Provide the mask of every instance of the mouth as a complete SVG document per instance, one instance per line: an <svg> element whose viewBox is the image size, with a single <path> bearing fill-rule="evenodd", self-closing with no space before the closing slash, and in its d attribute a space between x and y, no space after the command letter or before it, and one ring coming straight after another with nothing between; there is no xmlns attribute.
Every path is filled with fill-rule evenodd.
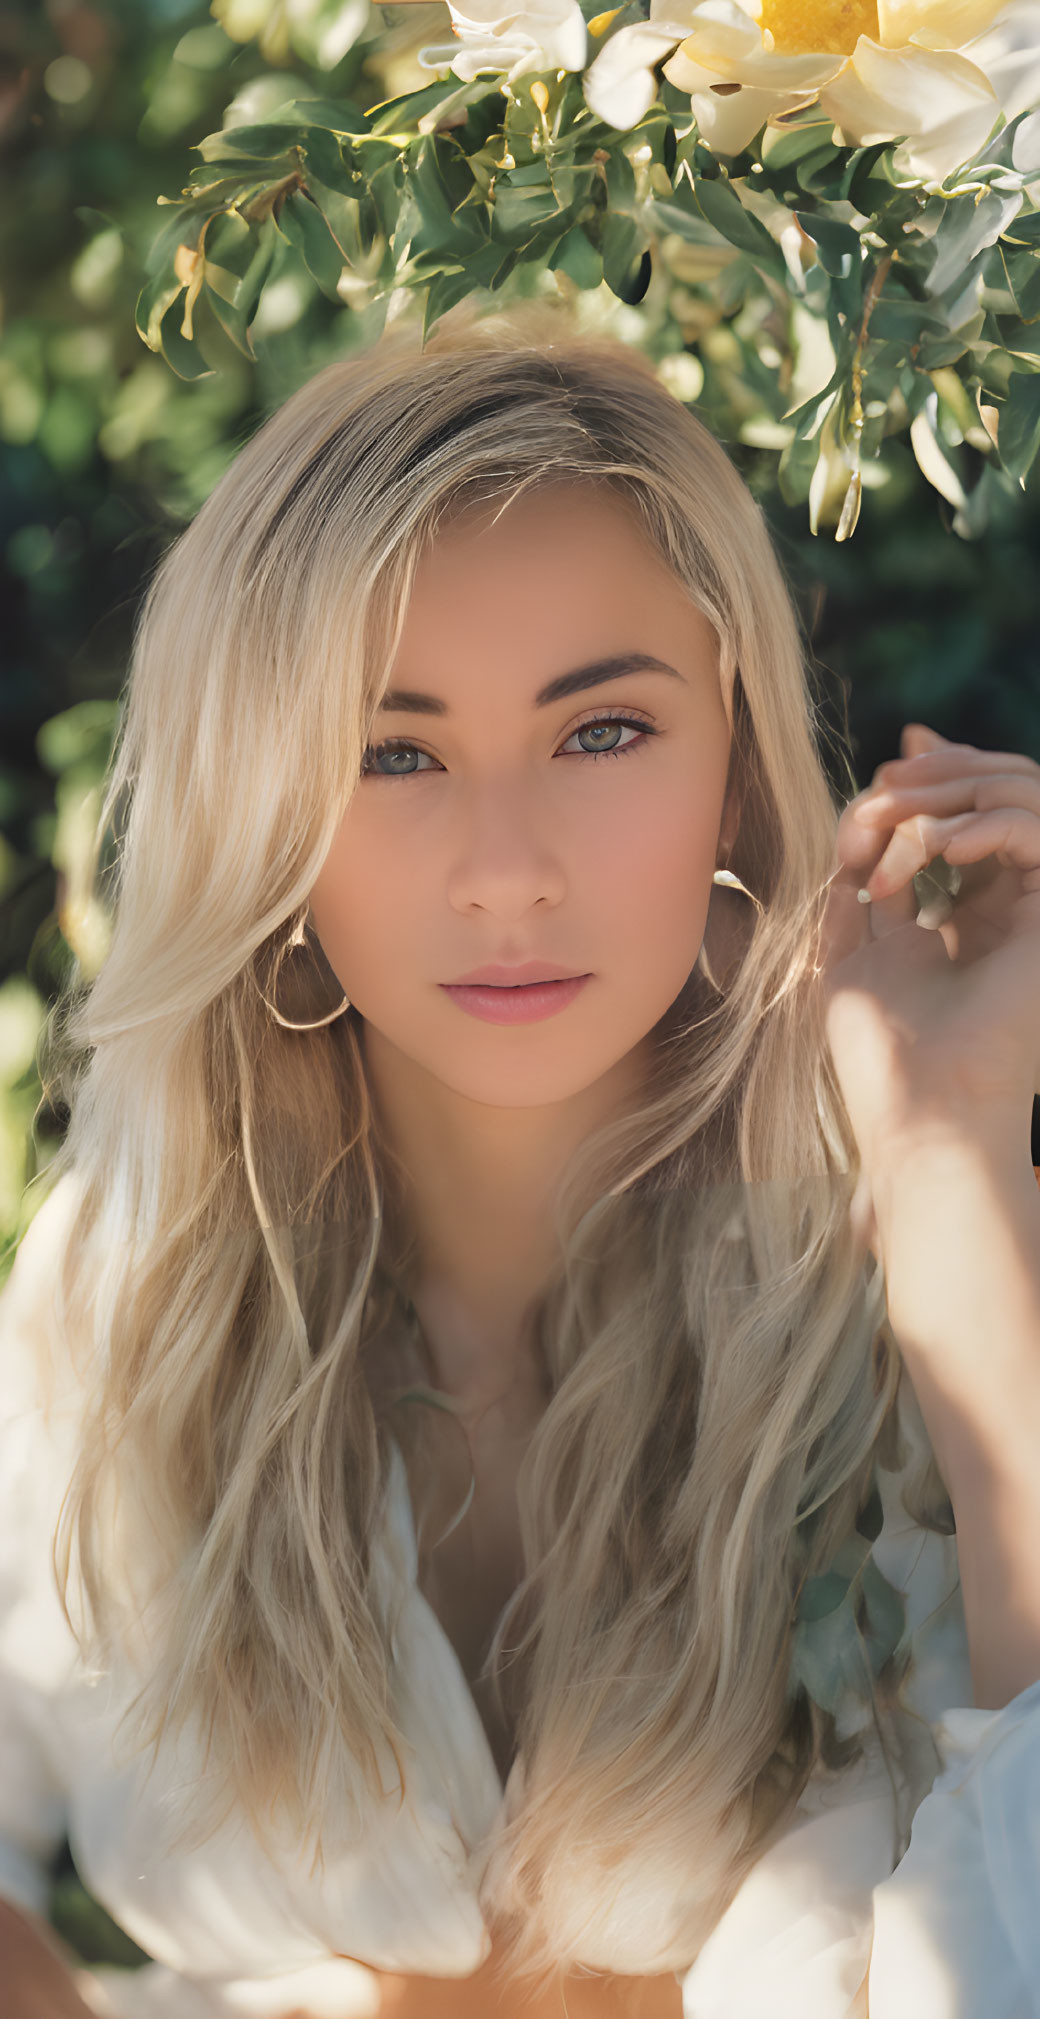
<svg viewBox="0 0 1040 2019"><path fill-rule="evenodd" d="M462 1010L487 1022L504 1024L534 1022L553 1015L563 1009L581 992L592 977L588 974L575 974L556 978L531 980L518 983L487 982L440 985L444 993Z"/></svg>
<svg viewBox="0 0 1040 2019"><path fill-rule="evenodd" d="M447 987L482 987L515 988L588 978L583 972L558 965L533 962L511 965L501 964L486 964L449 983L441 985Z"/></svg>

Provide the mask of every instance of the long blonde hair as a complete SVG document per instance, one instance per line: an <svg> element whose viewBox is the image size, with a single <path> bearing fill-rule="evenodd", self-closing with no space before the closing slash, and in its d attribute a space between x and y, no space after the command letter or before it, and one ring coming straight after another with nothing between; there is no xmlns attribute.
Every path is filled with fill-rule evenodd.
<svg viewBox="0 0 1040 2019"><path fill-rule="evenodd" d="M410 327L319 371L258 430L159 565L143 605L98 831L116 836L108 953L97 975L54 1007L42 1057L71 1114L52 1175L75 1169L83 1187L60 1282L64 1326L96 1375L58 1548L63 1590L82 1589L95 1646L107 1654L149 1622L138 1709L142 1741L189 1724L205 1734L224 1789L261 1831L277 1808L322 1852L351 1815L357 1779L380 1801L387 1748L405 1773L392 1713L387 1622L370 1589L370 1540L385 1511L388 1444L363 1368L410 1255L388 1148L379 1141L353 1012L305 1035L282 1030L260 1000L346 809L397 646L415 568L438 524L469 500L562 480L611 486L717 630L742 814L730 864L765 908L723 891L712 902L745 907L740 956L722 982L701 959L658 1028L644 1101L584 1143L556 1198L561 1264L537 1311L551 1393L518 1479L525 1578L499 1623L488 1667L498 1672L506 1645L523 1768L522 1800L499 1819L480 1894L509 1971L534 1978L581 1963L638 1973L687 1965L812 1771L840 1753L829 1716L788 1681L794 1615L806 1579L824 1568L867 1498L898 1375L878 1269L849 1226L856 1145L826 1051L815 979L819 901L833 864L836 815L799 628L760 512L723 450L626 344L577 330L564 310L533 304L489 319L456 310L425 346ZM653 1927L644 1908L655 1887L677 1905ZM337 999L327 974L313 1016Z"/></svg>

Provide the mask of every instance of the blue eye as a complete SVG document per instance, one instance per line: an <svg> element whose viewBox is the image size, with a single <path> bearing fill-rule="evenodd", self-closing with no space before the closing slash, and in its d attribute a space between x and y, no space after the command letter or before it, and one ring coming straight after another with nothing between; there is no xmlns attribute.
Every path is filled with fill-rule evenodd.
<svg viewBox="0 0 1040 2019"><path fill-rule="evenodd" d="M570 742L576 737L587 732L628 728L642 732L629 743L568 752L565 745L559 754L592 758L625 756L631 750L642 747L649 738L660 733L643 720L624 716L600 716L591 718L577 727L565 741ZM430 755L404 739L394 738L366 748L362 763L362 776L385 777L420 775L418 765L405 763L399 770L385 770L374 768L383 760L418 758Z"/></svg>

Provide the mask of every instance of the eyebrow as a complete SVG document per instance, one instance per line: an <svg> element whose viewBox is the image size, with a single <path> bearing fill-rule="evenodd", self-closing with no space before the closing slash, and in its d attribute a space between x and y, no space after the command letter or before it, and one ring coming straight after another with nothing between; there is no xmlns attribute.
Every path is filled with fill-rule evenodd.
<svg viewBox="0 0 1040 2019"><path fill-rule="evenodd" d="M554 678L536 693L533 706L542 708L579 691L639 672L662 672L682 681L683 675L670 665L644 653L624 653L595 661ZM388 690L379 703L379 712L399 712L443 717L451 712L440 697L409 690Z"/></svg>

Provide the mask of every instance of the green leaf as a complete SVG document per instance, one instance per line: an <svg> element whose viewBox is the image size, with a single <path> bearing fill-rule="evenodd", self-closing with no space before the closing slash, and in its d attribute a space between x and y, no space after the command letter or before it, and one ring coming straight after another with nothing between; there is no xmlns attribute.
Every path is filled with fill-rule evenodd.
<svg viewBox="0 0 1040 2019"><path fill-rule="evenodd" d="M799 1605L799 1620L814 1621L827 1616L843 1603L849 1590L849 1579L835 1572L828 1572L806 1581Z"/></svg>
<svg viewBox="0 0 1040 2019"><path fill-rule="evenodd" d="M795 182L806 194L819 196L831 200L838 198L846 174L846 166L843 156L833 144L824 144L798 161L795 167Z"/></svg>
<svg viewBox="0 0 1040 2019"><path fill-rule="evenodd" d="M213 375L213 368L208 365L195 339L189 340L181 334L183 311L180 302L176 301L161 320L158 331L162 353L179 378L188 381ZM196 306L201 307L202 296Z"/></svg>
<svg viewBox="0 0 1040 2019"><path fill-rule="evenodd" d="M997 427L998 452L1001 463L1010 475L1023 482L1040 451L1040 374L1025 370L1016 372L1010 378L1007 397L1000 409Z"/></svg>
<svg viewBox="0 0 1040 2019"><path fill-rule="evenodd" d="M338 283L344 267L343 257L331 235L322 213L308 195L300 191L293 191L282 206L277 225L283 236L301 253L308 270L321 289L330 299L338 300Z"/></svg>
<svg viewBox="0 0 1040 2019"><path fill-rule="evenodd" d="M431 282L427 292L423 315L422 332L424 342L438 319L471 292L471 278L464 267L454 273L442 273Z"/></svg>
<svg viewBox="0 0 1040 2019"><path fill-rule="evenodd" d="M771 271L777 272L784 264L779 247L759 220L744 208L731 186L721 181L702 181L695 184L694 198L703 215L723 239Z"/></svg>
<svg viewBox="0 0 1040 2019"><path fill-rule="evenodd" d="M562 238L548 263L553 270L562 269L582 290L599 286L604 276L602 253L592 244L581 225L574 225Z"/></svg>
<svg viewBox="0 0 1040 2019"><path fill-rule="evenodd" d="M602 235L603 276L611 290L618 296L626 284L635 261L642 248L639 228L634 220L609 210L604 215Z"/></svg>
<svg viewBox="0 0 1040 2019"><path fill-rule="evenodd" d="M474 186L463 161L462 165L468 186L455 195L449 183L449 176L457 177L460 158L442 136L430 135L422 140L415 156L408 187L419 213L419 222L412 239L411 250L413 254L424 252L447 253L452 261L459 261L486 241L487 233L481 228L475 211L460 212L461 198Z"/></svg>
<svg viewBox="0 0 1040 2019"><path fill-rule="evenodd" d="M1008 352L1013 356L1040 357L1040 329L1035 324L1031 325L1009 320L1005 322L1000 334Z"/></svg>
<svg viewBox="0 0 1040 2019"><path fill-rule="evenodd" d="M252 256L231 303L225 303L214 295L212 302L213 311L226 333L245 356L254 360L255 354L249 332L249 323L276 252L280 235L273 219L268 217L260 227Z"/></svg>
<svg viewBox="0 0 1040 2019"><path fill-rule="evenodd" d="M145 271L150 275L164 275L169 278L178 246L183 242L195 244L201 223L198 204L183 204L177 206L167 221L157 233L149 249ZM221 206L206 205L206 211L210 213Z"/></svg>
<svg viewBox="0 0 1040 2019"><path fill-rule="evenodd" d="M314 129L308 132L302 146L306 166L305 174L308 187L316 178L332 189L344 189L355 173L361 173L356 167L357 154L348 137L345 142L325 129Z"/></svg>
<svg viewBox="0 0 1040 2019"><path fill-rule="evenodd" d="M611 152L605 167L608 208L616 213L625 212L634 203L636 188L635 172L627 155L622 149Z"/></svg>
<svg viewBox="0 0 1040 2019"><path fill-rule="evenodd" d="M875 1676L896 1650L904 1636L906 1621L905 1601L901 1592L891 1585L871 1558L864 1565L861 1582L867 1631L866 1636L867 1652Z"/></svg>
<svg viewBox="0 0 1040 2019"><path fill-rule="evenodd" d="M184 291L182 284L168 268L147 282L137 298L135 309L135 320L138 331L150 349L159 352L162 347L161 328L168 310Z"/></svg>
<svg viewBox="0 0 1040 2019"><path fill-rule="evenodd" d="M234 272L243 273L251 256L254 232L247 220L236 211L227 211L215 218L207 233L205 248L207 267L213 262L230 268Z"/></svg>
<svg viewBox="0 0 1040 2019"><path fill-rule="evenodd" d="M917 364L922 371L931 372L958 362L965 354L968 347L963 334L951 333L948 337L936 336L927 338L923 341L917 354Z"/></svg>
<svg viewBox="0 0 1040 2019"><path fill-rule="evenodd" d="M283 121L303 127L312 126L327 129L337 134L350 135L368 132L371 124L370 115L349 100L334 101L310 97L289 101L274 116L275 123Z"/></svg>
<svg viewBox="0 0 1040 2019"><path fill-rule="evenodd" d="M1029 213L1020 213L1004 230L1001 236L1014 242L1020 242L1033 246L1040 246L1040 211Z"/></svg>
<svg viewBox="0 0 1040 2019"><path fill-rule="evenodd" d="M967 494L952 451L940 434L938 415L938 393L930 386L923 402L914 416L910 428L911 445L922 473L938 492L957 509L964 508Z"/></svg>
<svg viewBox="0 0 1040 2019"><path fill-rule="evenodd" d="M870 1494L856 1521L857 1531L868 1538L872 1542L876 1540L881 1531L883 1523L883 1505L879 1489L875 1480Z"/></svg>
<svg viewBox="0 0 1040 2019"><path fill-rule="evenodd" d="M369 175L368 194L375 210L378 228L388 241L396 229L400 213L403 191L406 186L404 172L395 156L393 160L382 165ZM365 157L367 167L367 149Z"/></svg>
<svg viewBox="0 0 1040 2019"><path fill-rule="evenodd" d="M404 93L368 108L369 132L374 135L403 133L407 129L416 129L425 115L439 109L446 113L459 105L477 102L492 93L498 95L498 80L492 77L480 79L460 86L459 80L452 74L447 79L437 80L419 90Z"/></svg>
<svg viewBox="0 0 1040 2019"><path fill-rule="evenodd" d="M820 152L821 142L829 142L834 123L815 107L797 124L786 124L782 127L767 128L763 134L760 155L763 164L772 172L784 171L806 157Z"/></svg>
<svg viewBox="0 0 1040 2019"><path fill-rule="evenodd" d="M859 268L862 258L862 244L859 234L848 225L812 212L798 211L793 214L804 231L815 243L820 261L827 273L838 278L846 278Z"/></svg>
<svg viewBox="0 0 1040 2019"><path fill-rule="evenodd" d="M613 289L619 299L629 305L638 305L645 297L652 274L652 256L649 248L644 248L633 263L628 272Z"/></svg>
<svg viewBox="0 0 1040 2019"><path fill-rule="evenodd" d="M690 195L688 185L681 185L675 194L675 200L652 200L647 203L645 213L647 222L659 236L671 233L681 236L686 242L700 246L718 247L719 241L718 233L702 214L689 205L681 200L684 193Z"/></svg>
<svg viewBox="0 0 1040 2019"><path fill-rule="evenodd" d="M364 259L370 242L362 224L362 205L360 200L328 187L313 177L308 177L308 189L324 220L328 230L339 249L344 263L353 267Z"/></svg>
<svg viewBox="0 0 1040 2019"><path fill-rule="evenodd" d="M1040 318L1040 265L1035 252L1031 248L1008 252L1004 266L1010 278L1016 300L1019 315L1028 322Z"/></svg>
<svg viewBox="0 0 1040 2019"><path fill-rule="evenodd" d="M805 440L813 437L822 425L844 380L843 370L838 367L825 387L800 406L783 417L793 428L795 441Z"/></svg>
<svg viewBox="0 0 1040 2019"><path fill-rule="evenodd" d="M543 177L540 186L518 186L509 178L496 184L493 208L494 236L508 242L523 241L530 238L537 226L560 215L555 193Z"/></svg>
<svg viewBox="0 0 1040 2019"><path fill-rule="evenodd" d="M304 129L298 121L286 124L273 120L261 124L232 127L207 136L196 147L206 163L244 157L270 164L286 161L304 136Z"/></svg>
<svg viewBox="0 0 1040 2019"><path fill-rule="evenodd" d="M804 504L808 498L819 451L815 435L806 435L790 441L782 452L778 469L778 482L781 495L788 504L795 505Z"/></svg>
<svg viewBox="0 0 1040 2019"><path fill-rule="evenodd" d="M899 339L908 346L917 341L930 331L940 332L945 337L948 333L947 324L941 312L934 307L908 299L882 295L876 300L871 314L870 339Z"/></svg>
<svg viewBox="0 0 1040 2019"><path fill-rule="evenodd" d="M833 1714L838 1712L850 1690L857 1695L870 1695L871 1668L856 1621L851 1599L847 1596L844 1601L821 1617L799 1623L793 1636L791 1674L792 1682L803 1686L816 1703Z"/></svg>

